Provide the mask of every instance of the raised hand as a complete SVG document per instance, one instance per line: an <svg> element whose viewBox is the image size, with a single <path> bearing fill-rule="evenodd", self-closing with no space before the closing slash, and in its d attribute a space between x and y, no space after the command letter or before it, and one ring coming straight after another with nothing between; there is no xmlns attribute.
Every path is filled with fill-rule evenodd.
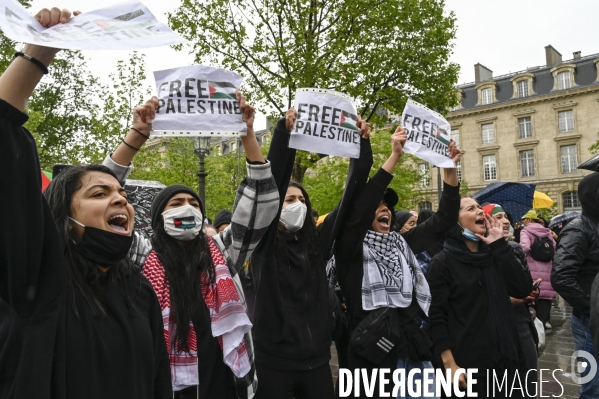
<svg viewBox="0 0 599 399"><path fill-rule="evenodd" d="M461 156L461 151L457 146L454 140L450 139L449 151L450 155L449 156L454 162L457 166L457 162L460 160Z"/></svg>
<svg viewBox="0 0 599 399"><path fill-rule="evenodd" d="M501 223L498 219L493 216L489 215L485 215L485 224L487 228L487 237L477 233L476 236L480 238L484 243L488 245L500 239L503 239L503 231Z"/></svg>
<svg viewBox="0 0 599 399"><path fill-rule="evenodd" d="M242 113L242 120L246 123L247 129L247 133L254 133L254 121L256 112L254 107L246 102L246 97L237 89L236 94L237 101L240 101L240 109Z"/></svg>
<svg viewBox="0 0 599 399"><path fill-rule="evenodd" d="M396 130L391 137L392 153L400 157L403 153L403 147L407 141L407 137L405 129L403 127L399 126Z"/></svg>
<svg viewBox="0 0 599 399"><path fill-rule="evenodd" d="M39 11L34 17L41 25L47 28L51 27L60 23L69 23L71 16L71 12L67 9L61 9L54 7L49 10L45 8ZM74 11L72 16L77 16L82 13L79 11Z"/></svg>
<svg viewBox="0 0 599 399"><path fill-rule="evenodd" d="M364 120L358 115L357 127L361 128L360 129L360 135L363 139L367 139L370 137L371 131L369 123Z"/></svg>
<svg viewBox="0 0 599 399"><path fill-rule="evenodd" d="M295 108L293 107L292 107L287 111L286 115L286 119L285 126L286 124L286 129L290 131L292 129L298 114Z"/></svg>
<svg viewBox="0 0 599 399"><path fill-rule="evenodd" d="M41 25L47 28L60 24L65 24L69 22L72 16L71 12L67 9L60 9L56 7L49 9L45 8L39 11L34 17ZM49 65L52 61L54 57L61 49L31 44L27 44L25 47L23 52L37 59L46 65ZM77 11L75 11L73 17L82 13Z"/></svg>
<svg viewBox="0 0 599 399"><path fill-rule="evenodd" d="M152 123L155 118L156 111L157 111L159 106L158 97L154 96L144 104L137 107L133 110L133 122L132 127L136 129L149 136L152 129Z"/></svg>

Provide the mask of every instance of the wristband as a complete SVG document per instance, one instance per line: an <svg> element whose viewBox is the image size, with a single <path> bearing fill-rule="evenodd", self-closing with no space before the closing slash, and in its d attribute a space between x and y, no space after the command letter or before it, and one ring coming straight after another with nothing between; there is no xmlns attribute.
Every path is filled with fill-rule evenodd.
<svg viewBox="0 0 599 399"><path fill-rule="evenodd" d="M20 56L30 61L41 69L44 74L48 74L48 68L41 62L35 58L32 57L22 52L16 52L14 56L15 58Z"/></svg>
<svg viewBox="0 0 599 399"><path fill-rule="evenodd" d="M150 136L148 135L143 134L141 131L133 127L130 127L131 130L133 130L143 136L147 139L150 139Z"/></svg>
<svg viewBox="0 0 599 399"><path fill-rule="evenodd" d="M136 151L139 151L140 149L133 146L129 144L123 139L122 142L124 144L130 148Z"/></svg>

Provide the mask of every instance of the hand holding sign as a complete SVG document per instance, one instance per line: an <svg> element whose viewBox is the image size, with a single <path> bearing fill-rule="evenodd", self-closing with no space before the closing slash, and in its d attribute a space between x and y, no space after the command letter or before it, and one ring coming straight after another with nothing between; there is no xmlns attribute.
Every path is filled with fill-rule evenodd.
<svg viewBox="0 0 599 399"><path fill-rule="evenodd" d="M293 107L287 111L286 116L286 127L287 131L292 129L296 119L297 119L297 113L296 109Z"/></svg>
<svg viewBox="0 0 599 399"><path fill-rule="evenodd" d="M461 157L461 151L457 146L454 140L452 138L450 141L449 152L449 156L456 165L459 161Z"/></svg>
<svg viewBox="0 0 599 399"><path fill-rule="evenodd" d="M370 126L369 123L362 119L360 115L358 115L357 127L360 128L360 136L364 139L369 139L371 132Z"/></svg>
<svg viewBox="0 0 599 399"><path fill-rule="evenodd" d="M255 108L251 105L247 104L245 95L244 97L238 89L236 92L236 98L240 103L240 110L242 113L242 120L246 123L247 129L247 133L254 132L253 123L254 125L255 112Z"/></svg>
<svg viewBox="0 0 599 399"><path fill-rule="evenodd" d="M406 143L407 137L404 127L399 126L396 130L391 137L392 149L392 154L395 154L399 160L403 154L403 147Z"/></svg>
<svg viewBox="0 0 599 399"><path fill-rule="evenodd" d="M149 137L150 133L152 129L152 123L155 117L158 106L159 108L158 97L154 96L144 104L135 108L133 112L133 122L132 127L140 131L144 134Z"/></svg>
<svg viewBox="0 0 599 399"><path fill-rule="evenodd" d="M46 8L39 11L34 17L41 25L47 28L54 26L60 22L65 24L69 22L71 15L70 11L67 9L63 9L61 10L54 6L50 11ZM74 11L72 16L78 16L82 12L78 11Z"/></svg>
<svg viewBox="0 0 599 399"><path fill-rule="evenodd" d="M71 19L71 12L67 9L61 9L54 7L50 10L44 8L37 13L34 18L44 27L49 28L59 24L67 24ZM49 66L55 55L62 49L58 48L47 47L34 44L27 44L24 49L24 53L38 60L47 66ZM81 13L76 11L73 16L77 16Z"/></svg>

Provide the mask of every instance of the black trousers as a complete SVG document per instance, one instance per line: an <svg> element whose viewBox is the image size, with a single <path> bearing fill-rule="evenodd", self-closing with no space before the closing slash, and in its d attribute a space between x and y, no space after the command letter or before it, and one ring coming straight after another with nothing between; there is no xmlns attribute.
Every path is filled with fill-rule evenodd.
<svg viewBox="0 0 599 399"><path fill-rule="evenodd" d="M536 304L536 316L543 324L544 325L545 323L550 321L550 314L552 305L552 301L548 299L537 299Z"/></svg>
<svg viewBox="0 0 599 399"><path fill-rule="evenodd" d="M254 399L335 399L332 374L328 363L315 369L302 371L291 371L274 369L257 364L256 368L258 379L258 389Z"/></svg>
<svg viewBox="0 0 599 399"><path fill-rule="evenodd" d="M538 372L537 374L538 357L537 348L532 334L530 323L518 322L516 325L522 350L523 358L520 363L519 375L521 379L522 385L526 384L527 391L525 391L525 394L529 393L531 398L537 397L536 390ZM525 397L529 397L527 394Z"/></svg>

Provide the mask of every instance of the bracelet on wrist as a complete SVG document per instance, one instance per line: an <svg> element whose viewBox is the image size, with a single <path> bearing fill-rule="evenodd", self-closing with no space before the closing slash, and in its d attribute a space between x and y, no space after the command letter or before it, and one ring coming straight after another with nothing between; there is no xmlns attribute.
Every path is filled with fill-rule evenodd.
<svg viewBox="0 0 599 399"><path fill-rule="evenodd" d="M122 142L124 144L130 148L136 151L139 151L140 149L133 146L129 144L123 139Z"/></svg>
<svg viewBox="0 0 599 399"><path fill-rule="evenodd" d="M13 58L22 57L26 59L34 64L40 68L44 74L48 74L49 72L47 67L40 61L22 52L16 52Z"/></svg>
<svg viewBox="0 0 599 399"><path fill-rule="evenodd" d="M132 126L131 125L130 129L133 130L139 134L143 136L147 139L150 139L150 136L143 133L139 130L135 128Z"/></svg>

